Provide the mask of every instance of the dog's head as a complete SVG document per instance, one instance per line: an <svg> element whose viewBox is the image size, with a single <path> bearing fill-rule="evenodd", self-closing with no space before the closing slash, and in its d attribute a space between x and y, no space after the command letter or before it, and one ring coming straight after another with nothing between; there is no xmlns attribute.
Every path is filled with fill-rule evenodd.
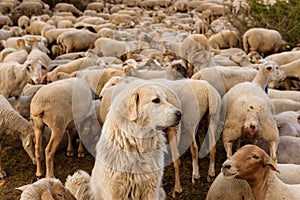
<svg viewBox="0 0 300 200"><path fill-rule="evenodd" d="M166 94L160 86L152 84L144 84L139 86L123 97L121 101L117 111L125 118L133 123L137 124L141 129L145 129L149 128L153 130L161 130L168 127L176 126L180 122L182 114L180 110L173 105L168 102Z"/></svg>

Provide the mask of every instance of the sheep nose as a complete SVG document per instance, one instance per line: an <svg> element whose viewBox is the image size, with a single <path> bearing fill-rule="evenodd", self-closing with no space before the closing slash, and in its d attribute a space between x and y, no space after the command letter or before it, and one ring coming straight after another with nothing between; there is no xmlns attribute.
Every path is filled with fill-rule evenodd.
<svg viewBox="0 0 300 200"><path fill-rule="evenodd" d="M180 121L182 116L182 112L179 110L178 110L175 112L176 118L177 119L175 120Z"/></svg>
<svg viewBox="0 0 300 200"><path fill-rule="evenodd" d="M227 163L224 163L222 166L222 168L223 170L228 169L232 168L231 167L231 165Z"/></svg>

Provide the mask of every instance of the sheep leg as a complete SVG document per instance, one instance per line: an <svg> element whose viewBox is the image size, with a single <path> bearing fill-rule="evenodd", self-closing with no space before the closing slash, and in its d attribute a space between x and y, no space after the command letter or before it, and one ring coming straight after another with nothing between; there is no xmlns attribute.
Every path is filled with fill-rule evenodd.
<svg viewBox="0 0 300 200"><path fill-rule="evenodd" d="M54 156L58 146L64 134L64 130L59 129L55 127L55 128L50 129L52 130L52 134L47 146L45 150L46 160L46 178L53 178L54 176Z"/></svg>
<svg viewBox="0 0 300 200"><path fill-rule="evenodd" d="M84 146L80 138L79 140L78 153L78 157L81 158L85 157L84 148Z"/></svg>
<svg viewBox="0 0 300 200"><path fill-rule="evenodd" d="M175 186L172 195L175 199L176 194L177 193L175 192L180 193L182 192L182 188L180 180L180 157L178 149L177 139L176 138L177 130L174 128L169 128L167 132L167 136L170 146L170 148L172 156L172 160L174 163L173 162L175 173Z"/></svg>
<svg viewBox="0 0 300 200"><path fill-rule="evenodd" d="M33 120L33 124L35 139L35 156L37 169L36 172L36 177L39 178L42 176L42 146L43 134L44 124L42 121L38 120Z"/></svg>
<svg viewBox="0 0 300 200"><path fill-rule="evenodd" d="M74 156L75 153L74 152L73 143L72 145L73 135L73 129L67 129L68 142L67 151L67 156L71 157Z"/></svg>
<svg viewBox="0 0 300 200"><path fill-rule="evenodd" d="M210 182L212 181L212 179L215 175L215 159L216 151L216 147L215 145L212 149L211 147L210 156L210 161L208 173L207 177L207 181Z"/></svg>
<svg viewBox="0 0 300 200"><path fill-rule="evenodd" d="M269 142L270 150L270 157L275 161L277 161L276 154L276 152L278 144L276 141L271 141Z"/></svg>
<svg viewBox="0 0 300 200"><path fill-rule="evenodd" d="M192 156L192 164L193 168L192 177L192 182L194 185L195 181L194 179L199 179L200 177L199 171L198 154L198 146L196 142L195 138L194 138L192 143L190 147L190 149Z"/></svg>
<svg viewBox="0 0 300 200"><path fill-rule="evenodd" d="M2 140L0 137L0 179L2 179L6 177L6 172L3 170L1 161L2 159L1 160L2 156Z"/></svg>
<svg viewBox="0 0 300 200"><path fill-rule="evenodd" d="M233 142L226 141L222 142L224 143L224 147L226 151L227 158L230 158L232 155L232 150Z"/></svg>

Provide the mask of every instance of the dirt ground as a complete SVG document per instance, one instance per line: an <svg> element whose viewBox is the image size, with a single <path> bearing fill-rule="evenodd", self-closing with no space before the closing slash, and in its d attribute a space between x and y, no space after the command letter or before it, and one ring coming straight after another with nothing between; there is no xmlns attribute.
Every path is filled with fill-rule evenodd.
<svg viewBox="0 0 300 200"><path fill-rule="evenodd" d="M35 182L35 167L21 146L21 141L16 138L11 138L9 139L4 139L3 144L4 149L3 153L2 164L7 173L8 177L3 180L0 180L0 200L15 200L20 198L21 192L14 188L27 184ZM188 149L181 157L181 162L180 175L183 188L183 192L177 195L176 199L191 199L204 200L211 183L206 182L206 178L209 160L208 156L200 160L200 172L201 178L193 185L191 182L192 167L191 160L191 155ZM87 153L86 158L68 157L66 155L66 151L60 151L56 153L55 162L55 172L56 178L58 178L64 183L67 176L74 173L76 170L81 169L91 173L94 163L94 157ZM165 167L163 182L164 188L167 194L167 199L173 199L171 195L174 184L174 169L172 164ZM219 173L222 162L225 160L225 153L220 139L217 145L216 168L216 172Z"/></svg>

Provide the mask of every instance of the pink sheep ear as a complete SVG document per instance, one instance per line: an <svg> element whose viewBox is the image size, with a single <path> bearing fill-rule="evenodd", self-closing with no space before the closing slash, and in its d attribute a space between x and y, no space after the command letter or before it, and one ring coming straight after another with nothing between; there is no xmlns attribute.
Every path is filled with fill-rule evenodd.
<svg viewBox="0 0 300 200"><path fill-rule="evenodd" d="M275 161L272 159L266 154L265 153L264 163L265 165L270 167L273 171L275 171L279 173L280 172Z"/></svg>

